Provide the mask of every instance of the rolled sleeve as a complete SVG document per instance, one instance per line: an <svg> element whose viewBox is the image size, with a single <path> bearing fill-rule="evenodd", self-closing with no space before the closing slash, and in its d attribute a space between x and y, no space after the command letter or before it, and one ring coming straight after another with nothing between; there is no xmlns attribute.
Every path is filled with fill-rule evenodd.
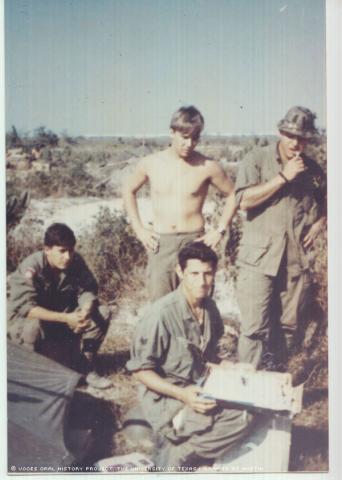
<svg viewBox="0 0 342 480"><path fill-rule="evenodd" d="M260 168L259 168L254 155L250 152L243 160L239 166L237 177L235 185L235 192L236 206L240 206L240 205L244 191L249 187L259 184L261 181Z"/></svg>
<svg viewBox="0 0 342 480"><path fill-rule="evenodd" d="M132 372L140 370L159 370L166 352L169 341L169 334L164 325L163 320L156 310L151 309L139 322L133 341L131 352L131 357L126 366L127 369Z"/></svg>

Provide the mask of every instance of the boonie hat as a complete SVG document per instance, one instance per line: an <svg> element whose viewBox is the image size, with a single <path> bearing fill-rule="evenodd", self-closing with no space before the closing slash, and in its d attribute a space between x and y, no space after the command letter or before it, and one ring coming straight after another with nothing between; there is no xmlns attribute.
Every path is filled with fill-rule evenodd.
<svg viewBox="0 0 342 480"><path fill-rule="evenodd" d="M278 126L279 130L293 134L305 138L309 138L318 133L314 123L316 115L308 109L304 107L299 106L295 106L290 109L282 120L279 121Z"/></svg>

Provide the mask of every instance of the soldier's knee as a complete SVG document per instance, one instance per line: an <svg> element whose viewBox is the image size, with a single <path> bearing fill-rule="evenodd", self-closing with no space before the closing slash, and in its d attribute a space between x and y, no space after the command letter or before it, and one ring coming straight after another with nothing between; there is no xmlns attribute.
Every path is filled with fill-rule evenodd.
<svg viewBox="0 0 342 480"><path fill-rule="evenodd" d="M39 319L28 319L24 318L17 321L10 325L8 329L8 338L12 341L30 350L34 350L38 342L41 338L41 327Z"/></svg>
<svg viewBox="0 0 342 480"><path fill-rule="evenodd" d="M41 330L40 321L37 319L30 319L25 322L23 329L22 335L24 342L25 343L32 344L36 344L36 342L40 339L41 335Z"/></svg>

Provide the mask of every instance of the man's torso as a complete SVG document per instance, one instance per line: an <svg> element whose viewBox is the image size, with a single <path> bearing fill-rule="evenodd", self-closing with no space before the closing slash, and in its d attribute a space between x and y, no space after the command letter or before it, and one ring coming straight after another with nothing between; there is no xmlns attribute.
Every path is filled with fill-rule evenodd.
<svg viewBox="0 0 342 480"><path fill-rule="evenodd" d="M245 267L256 269L265 274L273 276L277 274L285 249L287 250L288 263L294 275L308 268L310 259L310 252L306 252L303 246L303 238L312 224L318 219L321 206L317 201L317 194L323 173L316 163L308 157L304 157L307 170L301 174L290 183L286 185L269 199L259 206L249 210L243 226L243 234L240 244L238 259L238 264ZM249 163L239 167L246 170L250 169L252 181L254 175L255 184L264 183L275 177L282 168L276 147L272 145L266 148L260 148L249 155ZM242 172L237 177L236 192L248 186L248 173Z"/></svg>
<svg viewBox="0 0 342 480"><path fill-rule="evenodd" d="M84 263L81 257L76 252L70 265L66 271L61 271L58 275L54 275L47 261L43 251L38 251L26 258L19 266L16 272L11 275L10 284L10 296L8 304L9 317L16 315L26 302L34 304L55 311L70 311L76 308L79 291L81 276L84 269Z"/></svg>
<svg viewBox="0 0 342 480"><path fill-rule="evenodd" d="M217 343L223 332L222 320L215 304L211 299L207 300L205 308L203 330L194 319L181 291L181 285L176 291L172 292L155 303L140 322L137 327L131 359L126 366L132 371L147 368L152 369L172 383L182 386L194 383L204 374L206 360L213 361L216 354ZM150 423L157 429L171 419L182 406L182 402L156 393L143 387L143 407ZM153 366L148 362L153 358Z"/></svg>
<svg viewBox="0 0 342 480"><path fill-rule="evenodd" d="M159 233L194 232L203 229L204 225L204 219L202 213L203 204L207 195L210 179L211 165L212 161L197 152L194 152L190 161L175 159L170 153L168 149L150 157L148 164L148 177L150 182L152 205L154 216L154 230Z"/></svg>

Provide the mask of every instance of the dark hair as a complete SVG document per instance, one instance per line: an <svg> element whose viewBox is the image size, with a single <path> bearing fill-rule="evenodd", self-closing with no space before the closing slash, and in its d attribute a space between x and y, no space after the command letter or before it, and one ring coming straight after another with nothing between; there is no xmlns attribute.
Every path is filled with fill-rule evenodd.
<svg viewBox="0 0 342 480"><path fill-rule="evenodd" d="M205 263L211 263L214 269L216 269L218 262L218 258L216 254L212 249L202 242L192 242L187 244L179 251L178 256L178 262L183 272L186 267L187 261L193 259L197 259Z"/></svg>
<svg viewBox="0 0 342 480"><path fill-rule="evenodd" d="M48 227L45 233L44 240L44 245L48 247L58 246L69 247L74 247L76 243L76 239L74 234L72 230L66 225L61 223L54 223Z"/></svg>
<svg viewBox="0 0 342 480"><path fill-rule="evenodd" d="M199 136L204 127L204 119L202 115L196 107L192 106L183 106L176 111L172 116L170 124L170 128L175 131L179 131L183 133L190 134L191 136L195 135Z"/></svg>

